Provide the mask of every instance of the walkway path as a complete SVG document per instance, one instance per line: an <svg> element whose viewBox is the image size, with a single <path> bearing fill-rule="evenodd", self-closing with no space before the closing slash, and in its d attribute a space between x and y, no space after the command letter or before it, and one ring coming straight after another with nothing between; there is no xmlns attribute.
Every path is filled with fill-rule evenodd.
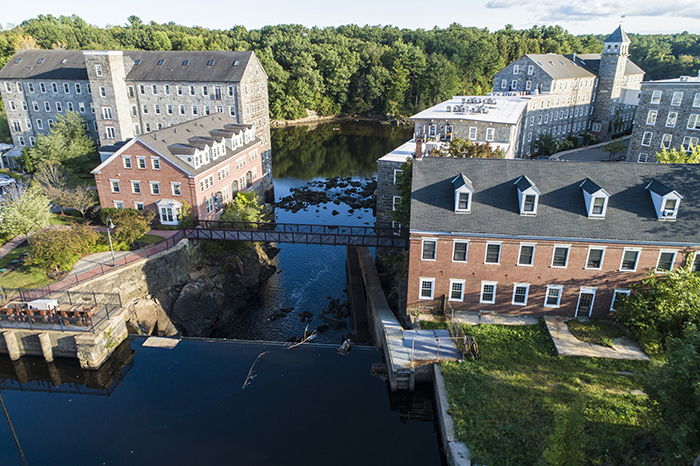
<svg viewBox="0 0 700 466"><path fill-rule="evenodd" d="M568 150L557 153L551 156L551 159L557 160L576 161L585 161L589 162L596 161L609 161L609 154L601 148L609 142L606 142L586 147ZM622 138L625 148L616 157L626 155L631 136L626 136Z"/></svg>
<svg viewBox="0 0 700 466"><path fill-rule="evenodd" d="M640 348L637 343L630 339L625 337L615 339L613 343L613 348L606 347L583 342L575 338L570 332L565 322L572 318L548 316L544 318L548 330L559 356L579 356L618 359L651 360Z"/></svg>

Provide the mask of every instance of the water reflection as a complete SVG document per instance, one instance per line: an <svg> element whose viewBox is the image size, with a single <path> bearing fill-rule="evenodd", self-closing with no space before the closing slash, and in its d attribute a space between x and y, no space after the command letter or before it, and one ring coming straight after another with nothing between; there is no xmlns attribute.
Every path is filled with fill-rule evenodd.
<svg viewBox="0 0 700 466"><path fill-rule="evenodd" d="M103 365L97 370L90 370L81 368L78 360L64 359L60 358L51 363L45 362L42 358L25 356L16 361L11 361L7 355L0 356L0 390L58 393L71 393L85 395L110 396L124 379L133 366L134 351L130 346L129 341L125 340L116 349Z"/></svg>

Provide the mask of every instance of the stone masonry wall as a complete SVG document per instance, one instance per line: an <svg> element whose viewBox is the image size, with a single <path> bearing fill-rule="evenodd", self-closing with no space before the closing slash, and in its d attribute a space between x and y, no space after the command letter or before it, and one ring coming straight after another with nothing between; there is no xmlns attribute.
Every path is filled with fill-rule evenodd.
<svg viewBox="0 0 700 466"><path fill-rule="evenodd" d="M393 221L392 216L394 197L399 196L394 183L396 170L400 170L402 163L391 161L379 161L377 165L377 179L376 202L376 226L380 228L392 228Z"/></svg>

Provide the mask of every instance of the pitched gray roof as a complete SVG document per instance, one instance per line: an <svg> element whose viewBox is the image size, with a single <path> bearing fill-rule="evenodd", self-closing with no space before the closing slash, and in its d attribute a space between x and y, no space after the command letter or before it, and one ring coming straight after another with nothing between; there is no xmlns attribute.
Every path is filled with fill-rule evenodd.
<svg viewBox="0 0 700 466"><path fill-rule="evenodd" d="M237 82L241 80L244 70L252 56L252 52L248 51L240 52L212 51L124 51L125 63L129 60L134 63L140 59L139 65L134 65L125 78L130 81L170 81L199 82L203 81L220 82ZM163 59L163 65L158 65L159 61ZM183 66L184 61L188 61L187 65ZM213 65L208 65L211 61Z"/></svg>
<svg viewBox="0 0 700 466"><path fill-rule="evenodd" d="M75 80L88 80L83 51L79 50L19 50L0 71L0 79L52 79ZM20 59L19 63L15 62Z"/></svg>
<svg viewBox="0 0 700 466"><path fill-rule="evenodd" d="M595 77L594 73L576 64L568 58L563 55L555 54L526 54L526 56L536 63L541 69L554 79L586 78Z"/></svg>
<svg viewBox="0 0 700 466"><path fill-rule="evenodd" d="M616 42L631 43L629 38L620 25L604 42Z"/></svg>
<svg viewBox="0 0 700 466"><path fill-rule="evenodd" d="M466 186L470 189L473 189L472 182L467 177L460 173L460 174L453 179L452 182L453 187L455 190L461 188L462 186Z"/></svg>
<svg viewBox="0 0 700 466"><path fill-rule="evenodd" d="M130 81L234 82L240 81L253 52L247 51L237 52L215 51L133 51L123 51L125 66L131 67L126 79ZM15 79L53 79L88 80L83 50L19 50L0 71L0 78ZM157 65L162 59L164 64ZM182 66L186 60L188 65ZM17 59L22 59L16 64ZM37 63L42 59L42 63Z"/></svg>
<svg viewBox="0 0 700 466"><path fill-rule="evenodd" d="M518 160L443 158L424 158L414 161L410 229L414 231L462 233L487 236L572 239L700 245L700 165L563 162ZM676 222L662 222L658 220L650 194L645 188L653 179L683 195ZM610 196L605 219L588 219L580 185L587 178L606 189ZM541 192L536 216L520 216L518 206L517 187L513 184L523 174L535 182ZM470 215L455 214L451 181L459 173L464 173L472 181L474 190Z"/></svg>
<svg viewBox="0 0 700 466"><path fill-rule="evenodd" d="M259 142L257 138L245 145L234 150L226 148L226 153L215 161L203 165L196 169L180 159L177 155L194 155L195 149L204 147L204 142L209 141L209 146L215 139L218 143L221 139L220 130L226 130L231 134L237 133L253 126L250 125L239 125L229 116L219 113L142 135L135 138L141 141L153 149L184 172L194 176L206 171L226 160L235 156L244 150Z"/></svg>

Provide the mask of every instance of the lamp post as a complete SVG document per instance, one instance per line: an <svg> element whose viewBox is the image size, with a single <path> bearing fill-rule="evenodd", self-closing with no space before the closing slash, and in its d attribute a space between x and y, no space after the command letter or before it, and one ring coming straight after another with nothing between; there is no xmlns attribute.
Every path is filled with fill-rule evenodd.
<svg viewBox="0 0 700 466"><path fill-rule="evenodd" d="M115 227L110 218L111 217L106 217L105 222L108 229L108 235L111 253L113 262L113 266L116 267L116 260L115 258L113 246L111 238L111 229Z"/></svg>

